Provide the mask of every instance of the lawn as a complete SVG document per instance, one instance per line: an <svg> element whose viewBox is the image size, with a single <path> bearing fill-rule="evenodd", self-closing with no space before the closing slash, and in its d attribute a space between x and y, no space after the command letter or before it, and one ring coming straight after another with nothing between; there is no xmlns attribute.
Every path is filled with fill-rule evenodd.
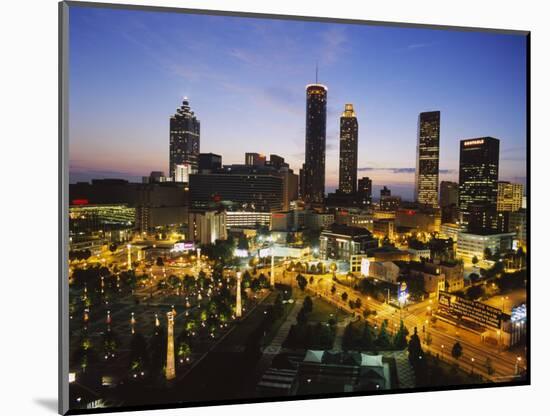
<svg viewBox="0 0 550 416"><path fill-rule="evenodd" d="M350 315L347 312L340 310L335 306L330 303L319 298L312 298L313 304L313 308L312 312L308 315L308 320L310 323L323 322L328 322L332 318L339 322Z"/></svg>

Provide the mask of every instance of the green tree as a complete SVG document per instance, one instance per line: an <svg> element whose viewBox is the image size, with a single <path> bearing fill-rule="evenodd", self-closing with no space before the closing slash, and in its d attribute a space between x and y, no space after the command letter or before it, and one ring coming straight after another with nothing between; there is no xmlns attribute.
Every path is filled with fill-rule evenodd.
<svg viewBox="0 0 550 416"><path fill-rule="evenodd" d="M407 345L407 341L408 331L404 324L403 320L401 320L400 325L400 326L393 339L393 342L394 348L399 349L404 349Z"/></svg>
<svg viewBox="0 0 550 416"><path fill-rule="evenodd" d="M390 347L391 343L390 336L387 329L388 321L384 320L381 325L379 331L376 341L376 345L380 348L384 349Z"/></svg>
<svg viewBox="0 0 550 416"><path fill-rule="evenodd" d="M457 341L453 346L451 352L452 355L454 359L458 361L458 360L462 355L462 351L463 349L461 344Z"/></svg>
<svg viewBox="0 0 550 416"><path fill-rule="evenodd" d="M488 247L486 247L483 252L483 256L484 260L489 260L491 259L493 254L492 253L491 249Z"/></svg>
<svg viewBox="0 0 550 416"><path fill-rule="evenodd" d="M494 374L494 368L492 364L492 361L490 357L487 357L485 364L486 370L488 375L490 375Z"/></svg>
<svg viewBox="0 0 550 416"><path fill-rule="evenodd" d="M367 321L365 321L364 324L360 342L361 348L364 350L369 350L373 348L374 346L374 337L373 330Z"/></svg>
<svg viewBox="0 0 550 416"><path fill-rule="evenodd" d="M312 300L310 296L306 296L304 299L303 304L303 309L308 313L312 312L313 308L313 304Z"/></svg>
<svg viewBox="0 0 550 416"><path fill-rule="evenodd" d="M298 285L302 291L304 291L308 283L307 280L302 274L298 274L296 277L296 282L297 280Z"/></svg>
<svg viewBox="0 0 550 416"><path fill-rule="evenodd" d="M156 265L159 267L163 267L164 266L164 262L162 258L163 257L157 257L156 261Z"/></svg>
<svg viewBox="0 0 550 416"><path fill-rule="evenodd" d="M475 256L473 256L471 261L473 265L479 264L478 263L479 261L478 257L474 255Z"/></svg>
<svg viewBox="0 0 550 416"><path fill-rule="evenodd" d="M348 296L347 292L343 292L341 296L342 299L345 303L348 298Z"/></svg>
<svg viewBox="0 0 550 416"><path fill-rule="evenodd" d="M413 368L417 368L420 361L424 359L424 353L421 346L421 342L417 332L417 328L415 326L413 335L410 337L408 345L408 357L409 361Z"/></svg>

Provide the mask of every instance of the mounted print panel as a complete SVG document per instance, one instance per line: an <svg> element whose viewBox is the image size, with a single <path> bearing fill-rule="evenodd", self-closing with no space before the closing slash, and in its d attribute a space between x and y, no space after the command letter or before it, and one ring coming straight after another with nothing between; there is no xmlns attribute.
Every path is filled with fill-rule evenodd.
<svg viewBox="0 0 550 416"><path fill-rule="evenodd" d="M112 411L521 385L529 384L529 32L100 4L63 1L60 5L61 48L60 169L60 412L73 414Z"/></svg>

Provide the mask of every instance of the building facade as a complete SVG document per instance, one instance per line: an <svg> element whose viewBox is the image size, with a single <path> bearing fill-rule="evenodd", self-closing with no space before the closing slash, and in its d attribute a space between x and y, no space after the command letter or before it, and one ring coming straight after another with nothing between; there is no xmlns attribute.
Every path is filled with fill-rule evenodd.
<svg viewBox="0 0 550 416"><path fill-rule="evenodd" d="M321 232L319 253L321 259L327 260L328 259L350 261L350 256L363 253L370 249L378 247L378 242L367 229L333 224L330 228L326 229Z"/></svg>
<svg viewBox="0 0 550 416"><path fill-rule="evenodd" d="M325 185L326 131L327 101L327 87L320 84L311 84L306 87L306 125L305 152L303 198L305 202L318 205L322 205L324 201Z"/></svg>
<svg viewBox="0 0 550 416"><path fill-rule="evenodd" d="M271 212L241 211L226 211L226 225L228 229L234 228L245 229L254 229L260 226L265 226L270 227L271 221Z"/></svg>
<svg viewBox="0 0 550 416"><path fill-rule="evenodd" d="M222 156L212 153L199 153L199 164L198 169L200 173L207 173L214 172L222 167Z"/></svg>
<svg viewBox="0 0 550 416"><path fill-rule="evenodd" d="M246 153L245 154L245 164L249 166L265 166L266 162L266 156L262 154L256 153L248 152Z"/></svg>
<svg viewBox="0 0 550 416"><path fill-rule="evenodd" d="M438 206L439 165L440 133L440 111L432 111L420 113L418 121L418 131L417 152L415 178L415 198L417 202L434 207Z"/></svg>
<svg viewBox="0 0 550 416"><path fill-rule="evenodd" d="M358 180L358 194L361 202L361 206L366 207L370 206L372 203L372 180L368 177L364 177Z"/></svg>
<svg viewBox="0 0 550 416"><path fill-rule="evenodd" d="M357 166L358 144L358 124L356 115L352 104L346 104L345 109L340 119L340 146L339 169L339 190L344 193L349 194L357 192Z"/></svg>
<svg viewBox="0 0 550 416"><path fill-rule="evenodd" d="M191 175L189 185L192 208L205 208L217 203L225 202L230 203L239 211L273 212L282 210L283 204L283 179L276 174L264 173L241 173L228 171L223 173L201 174Z"/></svg>
<svg viewBox="0 0 550 416"><path fill-rule="evenodd" d="M441 207L447 207L453 205L458 205L458 192L459 188L458 183L450 181L442 181L440 185L440 197L439 202Z"/></svg>
<svg viewBox="0 0 550 416"><path fill-rule="evenodd" d="M201 244L210 244L215 243L216 240L226 240L227 236L226 213L222 211L208 210L202 211L193 211L189 212L189 219L188 223L190 239Z"/></svg>
<svg viewBox="0 0 550 416"><path fill-rule="evenodd" d="M200 122L192 110L187 99L188 98L184 98L182 105L170 119L170 132L169 161L170 169L169 174L172 179L175 179L176 165L190 165L194 170L198 170L200 149Z"/></svg>
<svg viewBox="0 0 550 416"><path fill-rule="evenodd" d="M484 234L476 234L464 232L460 232L458 235L456 254L457 258L464 260L466 262L471 262L474 256L479 260L483 259L485 249L490 249L492 253L503 252L512 249L512 243L515 233Z"/></svg>
<svg viewBox="0 0 550 416"><path fill-rule="evenodd" d="M500 211L515 212L522 208L522 204L524 191L524 186L523 184L500 181L498 182L497 201L497 210Z"/></svg>
<svg viewBox="0 0 550 416"><path fill-rule="evenodd" d="M459 178L459 205L460 213L464 222L468 222L469 211L472 204L488 204L496 207L497 202L499 161L499 140L491 137L484 137L480 138L461 140L460 145Z"/></svg>

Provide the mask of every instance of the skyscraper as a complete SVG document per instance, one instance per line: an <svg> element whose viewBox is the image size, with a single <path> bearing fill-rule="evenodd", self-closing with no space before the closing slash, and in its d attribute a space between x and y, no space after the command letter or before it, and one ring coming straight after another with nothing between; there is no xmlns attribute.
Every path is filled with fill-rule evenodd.
<svg viewBox="0 0 550 416"><path fill-rule="evenodd" d="M459 186L457 182L447 181L441 181L440 186L440 193L439 202L441 209L441 219L442 223L455 223L458 219L458 200Z"/></svg>
<svg viewBox="0 0 550 416"><path fill-rule="evenodd" d="M519 210L522 206L522 202L524 190L523 184L506 182L498 182L497 205L497 211L507 211L514 212Z"/></svg>
<svg viewBox="0 0 550 416"><path fill-rule="evenodd" d="M364 177L358 180L358 193L360 196L361 205L363 206L370 205L372 201L372 180L368 177Z"/></svg>
<svg viewBox="0 0 550 416"><path fill-rule="evenodd" d="M438 205L439 160L440 124L440 112L438 111L420 113L418 123L418 130L417 153L415 181L415 198L417 202L435 207Z"/></svg>
<svg viewBox="0 0 550 416"><path fill-rule="evenodd" d="M499 161L499 140L491 137L484 137L461 140L460 145L459 180L459 207L463 222L468 222L468 217L471 205L476 204L482 204L496 207L498 187L497 183L498 179Z"/></svg>
<svg viewBox="0 0 550 416"><path fill-rule="evenodd" d="M306 202L314 204L322 204L324 200L325 184L325 166L326 132L327 94L327 87L318 83L312 84L306 86L306 127L305 150L304 177L303 199Z"/></svg>
<svg viewBox="0 0 550 416"><path fill-rule="evenodd" d="M440 185L440 205L442 208L445 207L458 204L458 185L456 182L448 181L442 181Z"/></svg>
<svg viewBox="0 0 550 416"><path fill-rule="evenodd" d="M352 104L346 104L345 109L340 119L340 147L339 170L339 190L344 193L348 194L357 192L357 164L358 142L358 124L355 112Z"/></svg>
<svg viewBox="0 0 550 416"><path fill-rule="evenodd" d="M246 153L245 154L245 164L251 166L264 166L266 163L266 156L262 154L256 153L248 152Z"/></svg>
<svg viewBox="0 0 550 416"><path fill-rule="evenodd" d="M190 171L195 172L198 170L200 147L200 122L196 117L189 104L188 100L185 96L182 105L170 119L170 144L169 149L170 153L169 158L170 177L174 179L176 171L176 165L190 165Z"/></svg>

